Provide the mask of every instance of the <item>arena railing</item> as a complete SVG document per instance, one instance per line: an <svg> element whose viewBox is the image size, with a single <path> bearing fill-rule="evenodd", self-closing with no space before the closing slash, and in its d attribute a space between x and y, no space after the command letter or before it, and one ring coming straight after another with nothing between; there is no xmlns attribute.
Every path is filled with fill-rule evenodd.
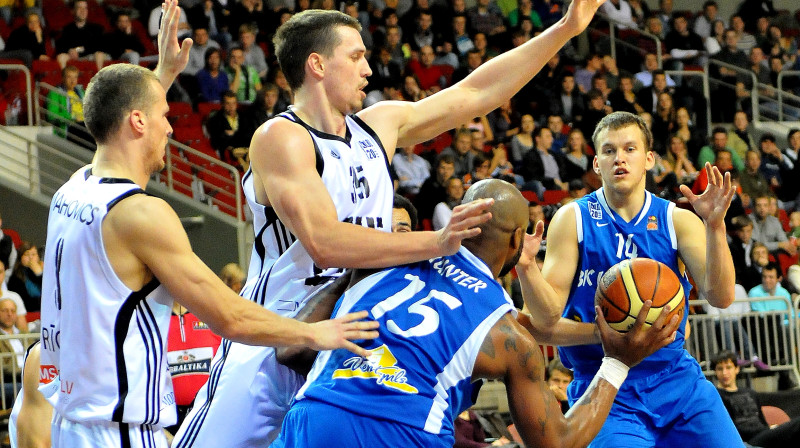
<svg viewBox="0 0 800 448"><path fill-rule="evenodd" d="M750 78L751 84L754 88L751 89L750 96L753 107L751 121L755 123L760 121L759 107L755 107L759 104L759 100L758 89L754 86L758 86L758 82L755 73L748 69L744 69L740 67L713 59L709 59L704 70L707 73L710 66L715 66L731 70L745 77ZM727 87L735 90L736 86L713 77L710 77L710 82L715 84L715 85Z"/></svg>
<svg viewBox="0 0 800 448"><path fill-rule="evenodd" d="M15 350L22 350L19 357L17 352L0 351L0 404L4 410L12 407L17 393L22 387L22 365L14 359L23 357L28 347L38 340L40 336L39 333L22 333L10 335L0 335L0 340L3 345L7 344L11 345L12 341L19 341Z"/></svg>
<svg viewBox="0 0 800 448"><path fill-rule="evenodd" d="M32 78L30 70L25 65L19 64L0 64L0 71L20 71L23 73L25 82L25 90L24 95L27 108L26 112L27 118L26 125L33 125L32 92ZM0 113L5 113L5 111L0 111Z"/></svg>
<svg viewBox="0 0 800 448"><path fill-rule="evenodd" d="M710 87L708 74L707 70L702 71L684 70L667 70L664 72L668 75L674 75L684 77L697 77L701 78L702 84L703 94L706 100L706 128L709 137L712 127L710 97Z"/></svg>
<svg viewBox="0 0 800 448"><path fill-rule="evenodd" d="M166 152L166 168L160 175L154 176L153 180L164 185L169 189L206 204L210 207L242 221L246 221L245 212L242 203L241 177L239 171L231 165L170 138L168 150ZM53 125L56 134L92 151L96 150L96 145L80 136L89 134L84 125L54 113L51 102L51 93L60 90L49 84L39 82L35 91L35 101L36 121L38 125Z"/></svg>
<svg viewBox="0 0 800 448"><path fill-rule="evenodd" d="M66 153L62 150L49 145L30 136L15 131L13 127L0 127L0 140L5 144L20 148L22 152L8 151L0 151L0 169L6 178L22 186L31 194L43 194L50 198L57 190L76 170L85 165L83 161Z"/></svg>
<svg viewBox="0 0 800 448"><path fill-rule="evenodd" d="M714 374L710 361L716 353L724 349L733 351L743 360L756 355L768 365L773 372L787 371L800 381L797 350L798 345L797 308L792 308L793 302L785 297L739 298L735 302L749 304L768 301L783 301L786 309L769 311L751 311L743 313L693 314L687 317L692 329L686 341L686 348L700 363L705 374L709 376ZM691 306L703 306L705 310L710 306L706 300L693 300L689 302ZM743 372L754 372L754 367L744 367Z"/></svg>
<svg viewBox="0 0 800 448"><path fill-rule="evenodd" d="M788 70L779 72L777 78L778 112L778 121L785 121L783 116L784 112L784 105L783 98L788 93L784 91L783 86L783 79L786 77L793 77L798 78L798 84L800 84L800 71L794 70ZM800 106L800 102L798 102L798 106ZM796 98L796 96L792 95Z"/></svg>
<svg viewBox="0 0 800 448"><path fill-rule="evenodd" d="M609 24L608 37L609 35L610 53L611 57L616 60L616 55L617 51L616 47L618 43L631 49L637 50L640 54L644 55L644 51L639 47L624 40L618 38L617 33L619 26L621 22L615 20L606 15L601 12L597 12L594 16ZM659 37L641 29L629 29L633 33L654 41L658 63L658 67L662 67L663 58L661 40ZM603 32L594 25L589 28L599 32Z"/></svg>

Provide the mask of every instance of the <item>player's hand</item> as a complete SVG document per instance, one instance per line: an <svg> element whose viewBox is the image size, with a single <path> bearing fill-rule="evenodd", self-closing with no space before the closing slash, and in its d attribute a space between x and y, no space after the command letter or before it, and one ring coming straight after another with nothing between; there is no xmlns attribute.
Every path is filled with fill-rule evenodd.
<svg viewBox="0 0 800 448"><path fill-rule="evenodd" d="M699 196L692 193L691 189L684 185L680 186L681 191L691 204L699 217L703 219L708 227L716 228L724 224L724 218L735 193L735 189L731 182L730 173L725 173L724 177L717 167L707 162L704 168L708 176L708 184L704 192Z"/></svg>
<svg viewBox="0 0 800 448"><path fill-rule="evenodd" d="M438 242L441 255L445 256L454 254L458 251L461 245L461 241L479 235L481 230L477 227L491 219L491 213L487 211L495 201L492 199L479 199L466 204L462 204L454 208L450 221L446 227L438 231Z"/></svg>
<svg viewBox="0 0 800 448"><path fill-rule="evenodd" d="M575 35L579 34L588 26L598 9L606 0L573 0L569 6L569 8L565 16L566 23L573 29Z"/></svg>
<svg viewBox="0 0 800 448"><path fill-rule="evenodd" d="M162 5L162 14L160 27L158 37L158 42L159 60L156 72L162 85L167 90L179 73L186 67L193 42L191 38L187 38L183 40L182 44L178 42L178 28L181 11L176 0L166 0Z"/></svg>
<svg viewBox="0 0 800 448"><path fill-rule="evenodd" d="M599 306L595 306L596 316L596 322L600 335L605 355L617 359L631 368L647 357L675 340L680 319L678 315L673 316L669 321L665 320L670 310L670 306L665 306L661 313L650 328L645 328L644 324L651 307L652 302L647 299L642 307L632 328L626 333L621 333L611 328L605 320Z"/></svg>
<svg viewBox="0 0 800 448"><path fill-rule="evenodd" d="M540 249L544 233L544 223L541 221L537 221L534 232L533 234L525 234L525 239L522 252L518 261L517 266L522 269L525 269L536 264L536 256Z"/></svg>
<svg viewBox="0 0 800 448"><path fill-rule="evenodd" d="M364 358L370 355L369 351L350 341L357 340L369 340L377 338L379 334L376 330L380 324L376 321L363 321L368 315L367 310L348 314L339 318L314 323L310 324L312 328L312 341L309 347L318 351L344 348Z"/></svg>

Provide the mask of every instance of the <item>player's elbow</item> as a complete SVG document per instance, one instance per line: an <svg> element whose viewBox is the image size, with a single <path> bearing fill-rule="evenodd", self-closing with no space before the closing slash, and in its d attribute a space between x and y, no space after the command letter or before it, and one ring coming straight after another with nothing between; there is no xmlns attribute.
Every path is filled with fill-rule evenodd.
<svg viewBox="0 0 800 448"><path fill-rule="evenodd" d="M339 267L336 265L337 257L341 252L341 250L336 250L329 245L319 241L313 241L308 244L302 244L314 262L315 266L323 270L334 267Z"/></svg>

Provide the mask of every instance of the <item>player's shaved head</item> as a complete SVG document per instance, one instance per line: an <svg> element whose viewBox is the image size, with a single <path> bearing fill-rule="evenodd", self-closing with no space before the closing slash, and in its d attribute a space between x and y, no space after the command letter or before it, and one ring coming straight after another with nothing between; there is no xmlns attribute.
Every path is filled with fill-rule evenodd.
<svg viewBox="0 0 800 448"><path fill-rule="evenodd" d="M508 272L516 263L520 257L525 232L528 222L528 202L522 195L516 187L507 182L497 179L486 179L473 184L465 194L462 202L467 203L475 200L489 198L494 199L494 203L488 211L492 214L492 219L480 226L481 232L478 236L463 241L464 246L491 266L495 263L502 263L500 272L501 276Z"/></svg>

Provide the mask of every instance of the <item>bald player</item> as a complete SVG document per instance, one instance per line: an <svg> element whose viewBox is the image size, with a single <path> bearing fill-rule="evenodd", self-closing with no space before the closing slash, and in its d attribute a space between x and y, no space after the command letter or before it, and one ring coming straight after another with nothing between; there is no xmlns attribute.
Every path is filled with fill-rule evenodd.
<svg viewBox="0 0 800 448"><path fill-rule="evenodd" d="M323 447L336 439L338 446L407 446L450 447L454 444L453 418L471 405L481 379L504 379L511 411L520 434L528 446L578 446L588 444L601 427L628 368L673 340L678 321L665 322L665 313L650 331L642 329L649 302L640 315L633 331L624 335L611 330L600 315L597 322L608 359L578 404L564 417L544 378L545 364L536 342L516 320L516 312L507 294L494 279L508 272L517 262L522 252L528 220L527 202L514 186L499 180L485 180L472 185L463 201L493 198L492 219L482 225L480 235L465 240L456 254L374 272L357 271L333 315L365 309L380 325L380 337L363 345L373 351L367 359L339 350L320 352L284 421L281 434L272 447ZM279 349L279 361L289 361Z"/></svg>

